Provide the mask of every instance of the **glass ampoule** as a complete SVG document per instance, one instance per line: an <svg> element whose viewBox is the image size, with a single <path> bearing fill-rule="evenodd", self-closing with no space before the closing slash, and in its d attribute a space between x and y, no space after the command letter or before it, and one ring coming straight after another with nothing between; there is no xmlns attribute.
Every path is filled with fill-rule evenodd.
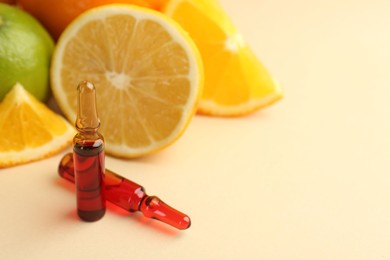
<svg viewBox="0 0 390 260"><path fill-rule="evenodd" d="M106 207L105 202L104 173L105 169L104 162L104 138L98 131L100 125L100 121L98 116L96 102L96 90L93 84L87 81L84 81L79 84L77 89L78 95L78 106L77 117L75 125L78 132L73 139L73 157L74 165L77 200L77 212L79 217L85 221L94 221L98 220L104 216Z"/></svg>
<svg viewBox="0 0 390 260"><path fill-rule="evenodd" d="M105 171L105 195L107 200L117 206L130 212L140 211L145 217L154 218L181 230L189 228L191 224L189 216L171 207L155 196L148 196L145 191L144 187L107 169ZM75 182L75 172L72 154L65 154L59 165L58 171L60 176L68 181Z"/></svg>

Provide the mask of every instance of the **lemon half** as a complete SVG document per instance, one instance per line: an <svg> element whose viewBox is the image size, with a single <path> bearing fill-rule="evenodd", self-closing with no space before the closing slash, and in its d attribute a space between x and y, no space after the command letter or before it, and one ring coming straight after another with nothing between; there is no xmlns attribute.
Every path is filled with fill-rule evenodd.
<svg viewBox="0 0 390 260"><path fill-rule="evenodd" d="M88 80L96 84L98 111L101 121L101 131L105 138L107 154L129 158L145 155L159 150L174 142L183 133L195 112L203 84L203 71L201 59L196 46L184 30L172 19L158 12L149 9L127 5L114 4L100 7L87 11L70 24L61 36L53 55L51 75L53 93L60 107L71 122L76 119L76 85L83 80Z"/></svg>

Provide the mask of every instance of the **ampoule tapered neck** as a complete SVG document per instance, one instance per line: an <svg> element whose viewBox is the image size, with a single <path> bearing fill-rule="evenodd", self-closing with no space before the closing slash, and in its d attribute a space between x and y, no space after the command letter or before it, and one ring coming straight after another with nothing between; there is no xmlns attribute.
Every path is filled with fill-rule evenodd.
<svg viewBox="0 0 390 260"><path fill-rule="evenodd" d="M94 86L91 82L87 81L82 81L78 86L77 91L78 95L77 100L78 100L78 104L77 117L75 125L78 130L84 132L96 132L100 125L100 122L97 111L96 96L96 90Z"/></svg>

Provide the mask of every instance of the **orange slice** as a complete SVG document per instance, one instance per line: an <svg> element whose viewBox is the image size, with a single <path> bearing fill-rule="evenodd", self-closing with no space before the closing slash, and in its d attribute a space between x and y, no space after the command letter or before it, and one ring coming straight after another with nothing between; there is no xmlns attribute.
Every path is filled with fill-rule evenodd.
<svg viewBox="0 0 390 260"><path fill-rule="evenodd" d="M254 54L222 8L218 1L202 0L170 0L163 11L177 21L190 35L199 49L204 63L205 75L205 80L204 91L199 104L199 112L205 114L219 116L239 116L248 114L273 103L282 97L282 92L278 85Z"/></svg>
<svg viewBox="0 0 390 260"><path fill-rule="evenodd" d="M60 37L52 59L51 82L53 93L60 107L71 122L76 119L76 85L83 80L89 80L96 85L98 111L101 121L101 131L105 138L107 154L129 158L148 154L160 150L177 140L183 133L196 110L203 83L203 70L200 56L193 42L177 23L159 12L135 6L114 4L89 10L72 22Z"/></svg>
<svg viewBox="0 0 390 260"><path fill-rule="evenodd" d="M53 112L47 107L24 89L20 84L16 84L6 96L0 105L0 168L12 166L37 160L45 158L61 150L70 144L75 133L74 128L63 118Z"/></svg>

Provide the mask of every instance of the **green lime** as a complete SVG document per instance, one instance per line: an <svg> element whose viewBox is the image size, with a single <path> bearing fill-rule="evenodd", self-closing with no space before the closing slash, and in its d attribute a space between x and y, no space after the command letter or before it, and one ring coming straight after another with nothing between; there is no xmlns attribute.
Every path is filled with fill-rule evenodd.
<svg viewBox="0 0 390 260"><path fill-rule="evenodd" d="M0 4L0 100L2 100L7 92L19 81L29 92L40 100L46 100L49 94L49 71L51 55L53 50L54 44L53 40L37 20L25 12L15 7L5 4Z"/></svg>

